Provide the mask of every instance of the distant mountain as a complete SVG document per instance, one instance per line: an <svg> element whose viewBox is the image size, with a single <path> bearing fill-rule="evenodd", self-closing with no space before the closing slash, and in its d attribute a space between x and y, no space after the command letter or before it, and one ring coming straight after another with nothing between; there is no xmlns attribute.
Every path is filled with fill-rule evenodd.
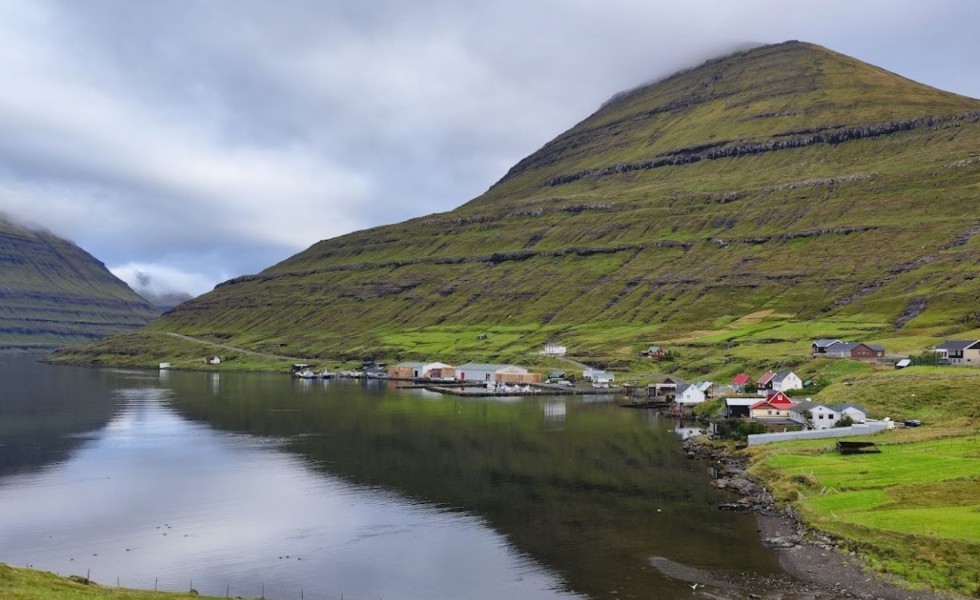
<svg viewBox="0 0 980 600"><path fill-rule="evenodd" d="M47 232L25 228L0 217L0 349L47 349L90 341L141 327L157 316L159 312L106 269L104 265L76 245Z"/></svg>
<svg viewBox="0 0 980 600"><path fill-rule="evenodd" d="M140 289L139 294L159 310L165 312L184 302L193 298L192 294L179 292L156 294L150 293Z"/></svg>
<svg viewBox="0 0 980 600"><path fill-rule="evenodd" d="M708 373L736 360L794 355L804 338L830 335L893 340L888 345L916 348L948 334L980 328L980 153L980 101L931 88L814 44L787 42L732 54L614 97L592 115L517 164L486 193L454 210L324 241L258 274L240 277L173 309L147 331L179 332L256 350L287 343L292 355L351 357L522 358L548 340L559 340L575 354L607 366L632 361L644 343L666 340L688 345L692 356L711 354L711 363L685 365ZM150 347L131 335L73 355L83 362L92 352L125 355L131 345ZM743 338L760 344L758 351L730 354Z"/></svg>

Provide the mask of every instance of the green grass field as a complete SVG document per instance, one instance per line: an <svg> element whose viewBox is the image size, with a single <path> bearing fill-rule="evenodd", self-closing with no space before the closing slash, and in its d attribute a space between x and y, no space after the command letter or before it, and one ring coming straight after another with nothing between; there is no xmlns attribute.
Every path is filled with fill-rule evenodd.
<svg viewBox="0 0 980 600"><path fill-rule="evenodd" d="M881 447L881 453L843 456L833 451L833 444L824 440L781 444L755 449L753 472L765 478L780 500L791 503L812 526L841 538L870 558L874 567L882 571L899 575L914 583L971 594L980 593L976 578L980 570L980 429L974 427L972 435L915 441L908 441L924 435L921 431L890 432L871 438Z"/></svg>
<svg viewBox="0 0 980 600"><path fill-rule="evenodd" d="M5 600L188 600L215 599L209 596L201 596L196 593L173 593L132 590L95 585L85 585L45 572L26 569L20 569L0 564L0 596Z"/></svg>

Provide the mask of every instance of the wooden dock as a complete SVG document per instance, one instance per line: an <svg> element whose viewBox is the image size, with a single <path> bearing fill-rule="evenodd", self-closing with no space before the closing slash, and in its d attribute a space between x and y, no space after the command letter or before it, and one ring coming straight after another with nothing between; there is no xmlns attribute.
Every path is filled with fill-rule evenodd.
<svg viewBox="0 0 980 600"><path fill-rule="evenodd" d="M470 386L463 386L456 384L451 386L439 385L405 386L412 390L419 388L438 393L463 397L478 398L487 397L517 397L595 395L613 395L621 392L615 388L596 388L547 386L539 385L532 386L530 391L512 391L502 392L486 390L485 385Z"/></svg>

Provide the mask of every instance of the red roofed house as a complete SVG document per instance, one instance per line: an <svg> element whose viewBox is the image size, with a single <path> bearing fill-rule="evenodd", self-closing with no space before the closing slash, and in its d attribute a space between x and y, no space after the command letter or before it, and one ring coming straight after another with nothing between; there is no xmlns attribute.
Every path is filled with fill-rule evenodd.
<svg viewBox="0 0 980 600"><path fill-rule="evenodd" d="M732 379L732 386L739 390L743 389L747 385L754 382L753 381L752 377L746 373L740 373Z"/></svg>
<svg viewBox="0 0 980 600"><path fill-rule="evenodd" d="M757 385L759 390L772 389L772 381L776 374L772 371L766 371L757 381Z"/></svg>
<svg viewBox="0 0 980 600"><path fill-rule="evenodd" d="M797 403L789 398L783 391L769 394L766 399L767 402L782 409L788 409Z"/></svg>
<svg viewBox="0 0 980 600"><path fill-rule="evenodd" d="M766 419L769 418L789 418L790 414L789 409L793 406L793 402L781 392L778 393L758 402L750 407L750 416L754 418Z"/></svg>

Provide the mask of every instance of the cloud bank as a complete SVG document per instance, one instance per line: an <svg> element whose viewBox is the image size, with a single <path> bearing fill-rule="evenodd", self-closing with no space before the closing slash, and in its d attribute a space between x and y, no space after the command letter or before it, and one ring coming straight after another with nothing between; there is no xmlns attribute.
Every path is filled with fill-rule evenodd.
<svg viewBox="0 0 980 600"><path fill-rule="evenodd" d="M752 42L769 43L795 38L818 43L932 85L974 97L980 96L980 43L972 28L980 16L980 5L969 1L780 2L776 1L669 3L618 0L463 3L436 0L402 3L389 0L284 1L216 0L212 2L7 0L0 5L0 212L38 223L80 244L134 286L137 271L150 274L155 285L197 294L225 279L262 270L317 241L359 229L453 208L480 194L520 159L592 112L614 93Z"/></svg>

